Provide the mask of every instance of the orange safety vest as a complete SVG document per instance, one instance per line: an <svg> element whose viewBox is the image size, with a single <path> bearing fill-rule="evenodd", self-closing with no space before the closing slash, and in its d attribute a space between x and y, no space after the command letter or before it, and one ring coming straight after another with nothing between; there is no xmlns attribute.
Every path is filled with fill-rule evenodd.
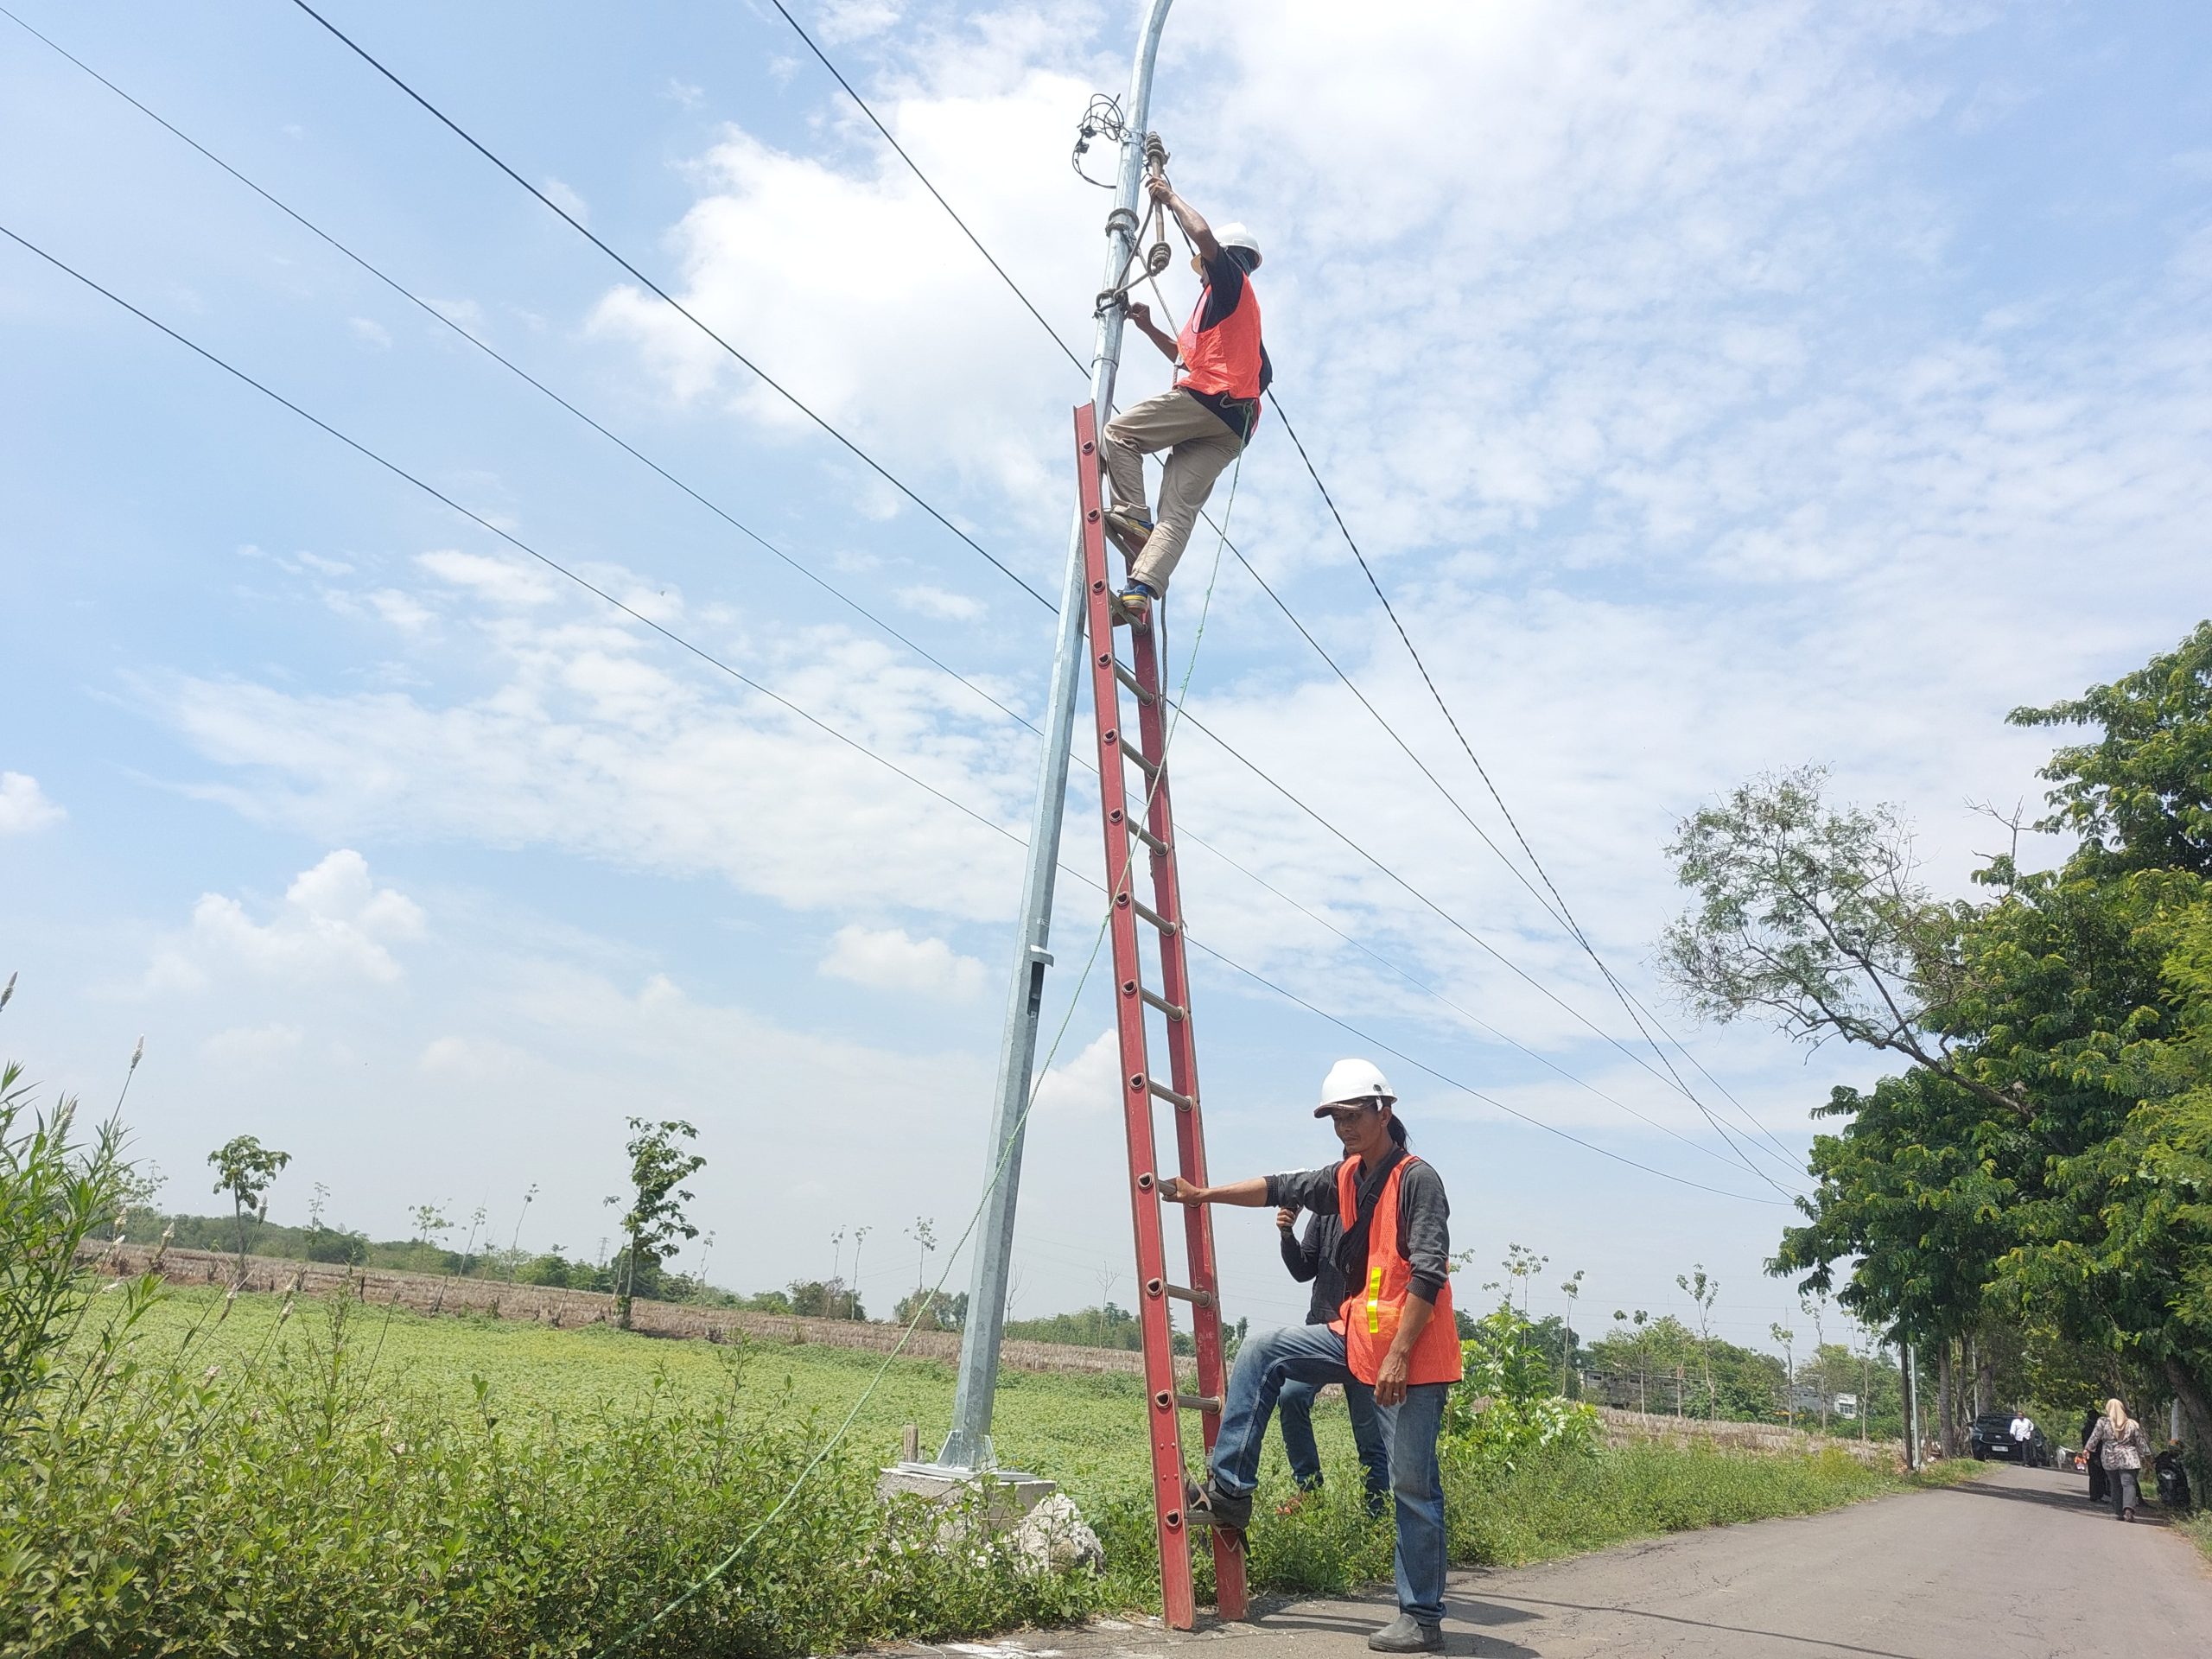
<svg viewBox="0 0 2212 1659"><path fill-rule="evenodd" d="M1257 404L1262 393L1262 317L1256 295L1248 275L1236 308L1211 328L1200 328L1210 289L1204 289L1178 340L1178 353L1185 370L1174 383L1178 387Z"/></svg>
<svg viewBox="0 0 2212 1659"><path fill-rule="evenodd" d="M1363 1282L1351 1286L1335 1328L1345 1337L1348 1368L1356 1377L1372 1387L1398 1332L1411 1284L1411 1266L1398 1246L1399 1191L1404 1171L1418 1160L1408 1154L1393 1167L1377 1198L1370 1224L1367 1268ZM1448 1278L1437 1294L1432 1316L1408 1355L1408 1383L1457 1382L1463 1377L1462 1357ZM1356 1216L1360 1160L1347 1157L1337 1171L1340 1219L1349 1230Z"/></svg>

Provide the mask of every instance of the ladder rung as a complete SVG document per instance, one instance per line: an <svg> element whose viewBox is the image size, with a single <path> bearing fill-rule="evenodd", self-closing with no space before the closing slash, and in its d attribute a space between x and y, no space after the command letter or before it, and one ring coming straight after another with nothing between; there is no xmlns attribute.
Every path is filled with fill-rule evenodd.
<svg viewBox="0 0 2212 1659"><path fill-rule="evenodd" d="M1149 777L1156 777L1160 770L1160 763L1144 753L1132 745L1125 743L1122 746L1122 752L1126 759L1137 765Z"/></svg>
<svg viewBox="0 0 2212 1659"><path fill-rule="evenodd" d="M1160 1012L1170 1020L1179 1021L1186 1018L1186 1011L1182 1006L1172 1003L1147 988L1140 987L1140 995L1145 1002Z"/></svg>
<svg viewBox="0 0 2212 1659"><path fill-rule="evenodd" d="M1196 1410L1207 1414L1217 1414L1222 1409L1222 1400L1217 1396L1178 1392L1175 1397L1175 1402L1179 1408Z"/></svg>
<svg viewBox="0 0 2212 1659"><path fill-rule="evenodd" d="M1173 933L1179 931L1180 924L1168 921L1156 912L1141 902L1131 899L1133 907L1141 917L1164 933Z"/></svg>
<svg viewBox="0 0 2212 1659"><path fill-rule="evenodd" d="M1141 703L1148 706L1156 701L1156 694L1142 685L1132 671L1116 658L1113 663L1113 670L1117 679L1135 695Z"/></svg>
<svg viewBox="0 0 2212 1659"><path fill-rule="evenodd" d="M1147 1090L1155 1096L1168 1101L1180 1109L1186 1110L1193 1109L1196 1103L1193 1097L1180 1093L1149 1077L1147 1081Z"/></svg>
<svg viewBox="0 0 2212 1659"><path fill-rule="evenodd" d="M1165 856L1168 851L1168 844L1134 821L1129 819L1126 824L1131 833L1158 854Z"/></svg>
<svg viewBox="0 0 2212 1659"><path fill-rule="evenodd" d="M1209 1291L1171 1284L1166 1284L1162 1287L1165 1294L1173 1299L1188 1301L1201 1308L1209 1308L1216 1306L1214 1294Z"/></svg>

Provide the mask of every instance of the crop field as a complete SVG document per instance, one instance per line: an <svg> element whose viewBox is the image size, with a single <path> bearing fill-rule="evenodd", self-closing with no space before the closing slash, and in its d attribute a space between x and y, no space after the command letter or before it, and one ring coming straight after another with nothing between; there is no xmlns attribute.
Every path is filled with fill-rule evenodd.
<svg viewBox="0 0 2212 1659"><path fill-rule="evenodd" d="M657 1339L596 1325L568 1331L476 1316L436 1317L372 1306L353 1311L350 1338L385 1395L405 1398L416 1411L474 1418L479 1413L474 1382L483 1380L490 1406L512 1425L544 1429L608 1412L731 1407L741 1420L833 1432L885 1362L868 1351L782 1344L721 1344ZM1001 1374L993 1434L1001 1465L1047 1476L1084 1506L1143 1490L1148 1477L1141 1388L1135 1376L1004 1372ZM156 1305L140 1328L141 1347L159 1353L191 1338L200 1363L226 1371L267 1365L273 1344L302 1352L318 1345L327 1306L301 1300L280 1334L278 1297L241 1296L218 1325L222 1293L197 1287L176 1291ZM925 1456L932 1454L950 1418L955 1377L948 1363L894 1359L848 1433L847 1445L861 1458L885 1465L898 1458L903 1425L918 1424ZM1351 1458L1350 1426L1340 1405L1324 1401L1315 1419L1325 1456ZM1268 1469L1287 1478L1279 1444L1270 1446Z"/></svg>

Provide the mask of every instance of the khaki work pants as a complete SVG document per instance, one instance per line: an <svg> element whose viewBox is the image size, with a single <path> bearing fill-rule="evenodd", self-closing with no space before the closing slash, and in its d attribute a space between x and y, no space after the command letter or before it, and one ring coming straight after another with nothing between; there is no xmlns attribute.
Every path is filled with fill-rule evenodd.
<svg viewBox="0 0 2212 1659"><path fill-rule="evenodd" d="M1184 551L1195 522L1221 472L1237 458L1243 445L1216 413L1179 389L1141 402L1116 415L1104 429L1102 453L1116 507L1141 509L1146 502L1142 460L1146 454L1168 449L1154 531L1130 569L1130 576L1162 595Z"/></svg>

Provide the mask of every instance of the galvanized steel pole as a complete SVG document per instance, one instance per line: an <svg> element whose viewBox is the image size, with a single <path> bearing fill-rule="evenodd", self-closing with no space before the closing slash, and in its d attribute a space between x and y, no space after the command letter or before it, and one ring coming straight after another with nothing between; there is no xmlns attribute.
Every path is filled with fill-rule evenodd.
<svg viewBox="0 0 2212 1659"><path fill-rule="evenodd" d="M944 1469L974 1472L995 1467L990 1429L1006 1305L1027 1111L1033 1082L1046 972L1052 959L1047 947L1084 645L1084 582L1079 512L1071 531L1039 775L1030 828L1015 955L985 1167L991 1186L976 1240L951 1428L936 1462ZM1171 0L1147 0L1126 104L1114 213L1109 219L1103 289L1114 286L1135 251L1139 232L1138 197L1145 165L1144 147L1155 57ZM1103 417L1111 403L1123 331L1122 308L1109 304L1097 316L1090 397Z"/></svg>

